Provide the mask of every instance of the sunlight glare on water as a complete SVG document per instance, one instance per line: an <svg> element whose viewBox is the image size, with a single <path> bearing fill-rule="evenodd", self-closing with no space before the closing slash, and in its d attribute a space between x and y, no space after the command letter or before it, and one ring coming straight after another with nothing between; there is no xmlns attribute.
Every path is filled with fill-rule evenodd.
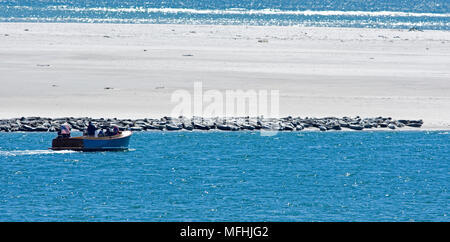
<svg viewBox="0 0 450 242"><path fill-rule="evenodd" d="M448 221L450 135L444 131L422 132L289 132L266 138L255 132L157 132L135 133L132 138L129 152L57 152L46 150L55 134L49 133L0 133L0 201L0 220L5 221L242 221Z"/></svg>

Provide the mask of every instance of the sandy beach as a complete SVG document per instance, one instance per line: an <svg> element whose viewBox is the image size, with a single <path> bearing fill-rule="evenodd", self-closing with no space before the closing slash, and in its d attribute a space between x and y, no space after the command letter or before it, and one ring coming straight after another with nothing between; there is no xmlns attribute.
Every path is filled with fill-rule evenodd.
<svg viewBox="0 0 450 242"><path fill-rule="evenodd" d="M169 115L175 104L170 101L172 92L179 89L193 90L193 82L202 82L204 90L215 89L223 91L229 89L276 89L280 91L280 116L320 117L329 116L362 116L366 117L389 116L398 119L424 119L424 128L450 129L450 31L417 31L382 29L353 29L306 27L191 25L44 23L0 23L0 118L30 116L61 117L65 116L80 117L155 118Z"/></svg>

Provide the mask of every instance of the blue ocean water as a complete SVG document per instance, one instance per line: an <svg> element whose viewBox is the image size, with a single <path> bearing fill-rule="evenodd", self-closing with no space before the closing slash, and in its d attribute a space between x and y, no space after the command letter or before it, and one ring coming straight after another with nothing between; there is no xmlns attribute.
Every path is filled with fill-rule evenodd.
<svg viewBox="0 0 450 242"><path fill-rule="evenodd" d="M450 30L450 1L446 0L356 0L346 1L324 0L154 0L150 1L126 0L86 0L82 1L74 0L0 0L0 21L7 22L73 22L118 23L207 24L281 25L321 26L334 27L383 28L409 28Z"/></svg>
<svg viewBox="0 0 450 242"><path fill-rule="evenodd" d="M450 182L450 133L443 131L364 132L289 132L270 137L261 136L256 132L157 132L135 133L130 145L131 150L126 152L105 152L89 153L64 151L56 152L47 150L54 135L50 133L0 133L0 221L443 221L450 222L450 196L448 189Z"/></svg>

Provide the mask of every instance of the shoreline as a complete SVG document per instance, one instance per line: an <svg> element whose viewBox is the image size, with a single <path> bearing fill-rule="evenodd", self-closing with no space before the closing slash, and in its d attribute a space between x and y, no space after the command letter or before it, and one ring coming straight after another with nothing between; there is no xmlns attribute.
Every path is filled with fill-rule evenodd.
<svg viewBox="0 0 450 242"><path fill-rule="evenodd" d="M350 131L391 130L425 130L430 128L426 126L423 128L423 120L396 120L389 117L363 118L358 116L353 118L349 117L345 117L303 118L291 116L280 118L247 117L211 118L195 117L189 118L181 116L177 118L169 117L165 117L158 119L106 119L102 118L98 119L94 119L89 117L81 117L77 118L71 117L56 118L34 117L6 119L0 119L0 132L54 132L58 131L62 124L67 124L74 132L81 131L86 131L91 122L99 129L112 129L114 126L123 131L192 131L261 131L274 132L297 131L337 131L346 130Z"/></svg>
<svg viewBox="0 0 450 242"><path fill-rule="evenodd" d="M449 57L450 31L440 30L409 31L405 29L383 29L287 26L197 25L164 24L64 23L27 23L0 23L0 66L2 76L0 95L0 119L20 116L81 117L100 117L137 118L170 116L170 112L176 104L170 102L172 93L177 90L192 91L194 82L201 81L205 90L218 90L223 93L227 90L267 90L276 89L280 91L280 116L297 115L312 117L341 116L354 116L375 117L380 115L410 119L424 119L424 127L450 129L450 84Z"/></svg>
<svg viewBox="0 0 450 242"><path fill-rule="evenodd" d="M353 30L358 30L362 29L369 30L382 30L395 31L418 32L450 32L450 29L447 30L443 29L421 29L416 26L401 28L393 28L385 27L387 28L373 27L358 27L348 26L344 27L336 26L308 26L299 24L285 25L272 25L230 24L200 24L192 23L194 24L184 23L134 23L98 22L94 23L90 22L41 22L13 21L15 22L7 21L0 21L0 25L5 25L9 24L14 25L16 24L25 25L29 24L30 25L36 24L41 25L41 24L46 25L112 25L110 26L119 25L127 25L132 26L136 25L151 26L184 26L188 27L192 26L205 27L215 27L213 26L231 27L235 26L236 27L256 28L260 27L265 28L291 28L314 29L330 29Z"/></svg>

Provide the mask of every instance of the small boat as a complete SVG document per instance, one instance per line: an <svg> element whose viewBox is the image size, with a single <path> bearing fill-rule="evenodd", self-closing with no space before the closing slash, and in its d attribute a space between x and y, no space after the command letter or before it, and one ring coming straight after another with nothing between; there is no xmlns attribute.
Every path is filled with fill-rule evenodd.
<svg viewBox="0 0 450 242"><path fill-rule="evenodd" d="M52 140L52 150L64 150L87 151L118 151L127 150L132 132L130 131L123 131L116 135L111 136L97 137L91 136L69 137L58 137Z"/></svg>

